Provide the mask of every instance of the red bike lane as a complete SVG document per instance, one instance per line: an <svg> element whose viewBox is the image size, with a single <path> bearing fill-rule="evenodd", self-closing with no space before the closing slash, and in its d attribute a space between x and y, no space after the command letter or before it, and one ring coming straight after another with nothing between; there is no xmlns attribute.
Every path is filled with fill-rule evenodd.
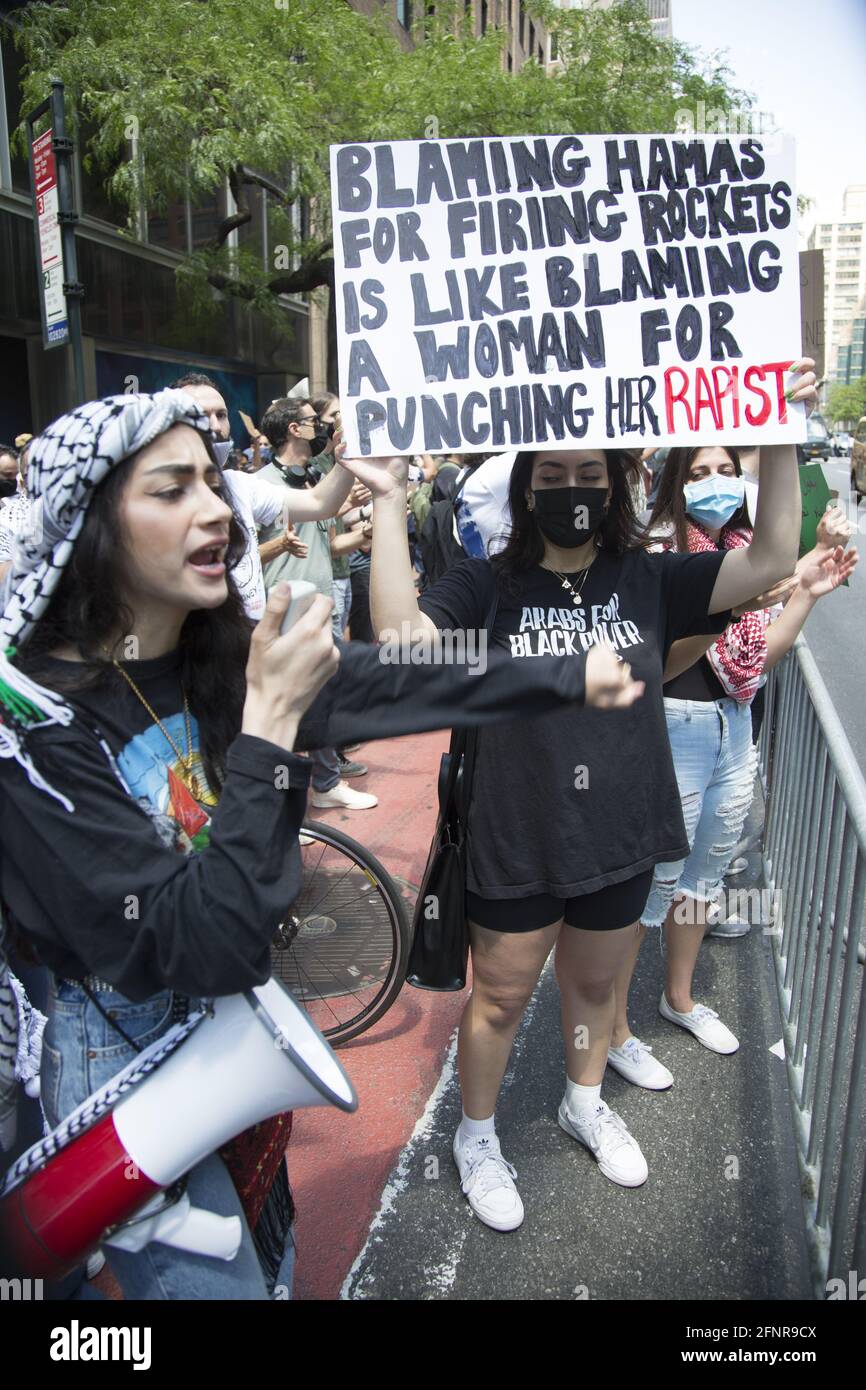
<svg viewBox="0 0 866 1390"><path fill-rule="evenodd" d="M298 1249L294 1298L302 1300L334 1300L365 1240L389 1174L438 1081L450 1039L463 1008L465 994L435 994L406 987L388 1013L370 1031L339 1049L339 1056L359 1095L359 1109L348 1116L331 1107L297 1111L287 1156L289 1174L297 1206L296 1237ZM445 732L368 744L352 756L369 766L369 775L352 783L357 789L376 793L380 803L374 810L352 812L311 810L312 816L333 824L364 844L398 880L417 886L424 869L436 816L436 785L440 756L449 743Z"/></svg>

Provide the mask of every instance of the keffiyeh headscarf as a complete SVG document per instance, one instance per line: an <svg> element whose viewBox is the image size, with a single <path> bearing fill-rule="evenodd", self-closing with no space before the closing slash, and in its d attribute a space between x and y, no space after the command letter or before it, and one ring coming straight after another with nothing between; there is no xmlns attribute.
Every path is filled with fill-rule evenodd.
<svg viewBox="0 0 866 1390"><path fill-rule="evenodd" d="M34 504L27 532L18 537L2 601L0 656L0 757L16 759L34 784L67 804L65 796L45 783L24 746L27 729L51 723L69 724L72 711L53 692L35 684L14 666L15 651L25 642L49 606L81 532L94 491L114 468L179 422L191 425L209 437L209 421L193 398L179 390L166 389L154 394L124 394L84 404L53 422L29 447L28 492Z"/></svg>

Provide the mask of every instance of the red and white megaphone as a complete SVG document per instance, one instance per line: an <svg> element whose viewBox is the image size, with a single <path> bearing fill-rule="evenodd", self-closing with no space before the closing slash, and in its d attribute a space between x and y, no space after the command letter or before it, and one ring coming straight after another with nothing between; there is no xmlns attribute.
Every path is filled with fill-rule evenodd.
<svg viewBox="0 0 866 1390"><path fill-rule="evenodd" d="M215 1001L209 1015L169 1031L16 1162L0 1185L0 1271L58 1280L103 1242L136 1251L151 1239L227 1259L234 1258L241 1238L241 1221L190 1207L186 1199L166 1205L161 1192L236 1135L256 1123L288 1110L330 1104L350 1113L358 1107L354 1088L329 1045L281 983L272 979L263 987Z"/></svg>

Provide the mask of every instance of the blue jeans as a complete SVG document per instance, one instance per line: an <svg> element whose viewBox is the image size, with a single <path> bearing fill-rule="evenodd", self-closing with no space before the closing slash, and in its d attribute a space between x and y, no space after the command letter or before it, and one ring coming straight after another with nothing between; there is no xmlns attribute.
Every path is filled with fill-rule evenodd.
<svg viewBox="0 0 866 1390"><path fill-rule="evenodd" d="M332 578L332 592L334 604L332 615L332 622L335 639L342 640L348 622L351 605L351 578Z"/></svg>
<svg viewBox="0 0 866 1390"><path fill-rule="evenodd" d="M672 753L690 851L687 859L655 865L652 888L641 921L646 926L661 927L676 893L703 902L714 902L721 892L723 876L730 863L751 806L756 764L753 742L750 705L727 698L709 702L665 698L664 705Z"/></svg>
<svg viewBox="0 0 866 1390"><path fill-rule="evenodd" d="M237 1256L229 1261L193 1254L154 1241L136 1254L104 1246L105 1256L127 1299L160 1300L188 1299L263 1300L269 1298L255 1249L234 1185L223 1162L213 1153L190 1172L186 1189L192 1204L223 1216L240 1216L243 1236ZM133 1059L135 1054L79 987L52 979L48 1002L48 1023L43 1040L42 1095L46 1118L51 1128ZM104 1010L112 1012L125 1032L142 1048L157 1039L171 1026L172 996L166 989L142 1003L133 1003L114 990L97 995Z"/></svg>
<svg viewBox="0 0 866 1390"><path fill-rule="evenodd" d="M312 765L311 782L312 790L318 793L326 793L334 789L341 780L341 774L338 755L335 748L330 747L311 751L308 755ZM335 641L338 647L343 646L343 631L350 601L349 580L331 580L334 587L334 610L332 614L332 622ZM346 585L345 616L341 608L337 589L337 585ZM340 619L338 627L338 612Z"/></svg>

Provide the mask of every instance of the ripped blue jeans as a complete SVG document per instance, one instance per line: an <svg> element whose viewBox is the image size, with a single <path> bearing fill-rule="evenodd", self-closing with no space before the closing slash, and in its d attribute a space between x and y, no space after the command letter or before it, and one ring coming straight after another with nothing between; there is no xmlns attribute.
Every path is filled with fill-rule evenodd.
<svg viewBox="0 0 866 1390"><path fill-rule="evenodd" d="M750 706L728 698L707 702L664 698L667 725L690 851L687 859L655 865L652 888L641 920L644 926L661 927L676 894L704 902L714 902L722 891L722 882L750 810L757 762L753 744Z"/></svg>

